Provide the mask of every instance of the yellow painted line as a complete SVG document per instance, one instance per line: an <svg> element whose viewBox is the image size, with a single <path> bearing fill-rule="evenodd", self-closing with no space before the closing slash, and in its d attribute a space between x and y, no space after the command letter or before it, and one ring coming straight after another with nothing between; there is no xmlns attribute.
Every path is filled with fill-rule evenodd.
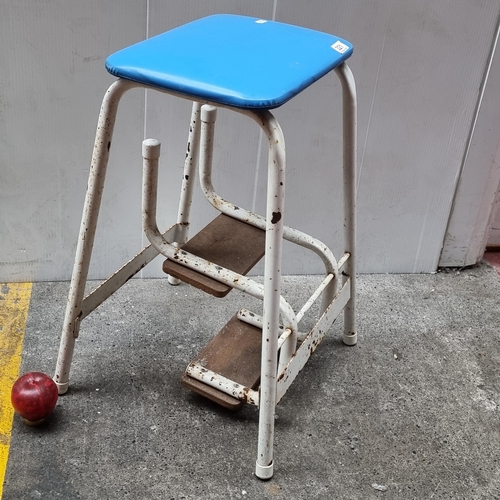
<svg viewBox="0 0 500 500"><path fill-rule="evenodd" d="M32 287L32 283L20 283L4 284L0 283L0 498L1 500L9 450L14 410L11 405L10 396L12 386L19 375L21 361L23 340L30 301Z"/></svg>

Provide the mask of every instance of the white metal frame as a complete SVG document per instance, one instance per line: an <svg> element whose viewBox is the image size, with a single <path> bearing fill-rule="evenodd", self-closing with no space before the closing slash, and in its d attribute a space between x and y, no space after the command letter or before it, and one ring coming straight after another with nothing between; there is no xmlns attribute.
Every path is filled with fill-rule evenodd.
<svg viewBox="0 0 500 500"><path fill-rule="evenodd" d="M355 317L355 260L356 142L356 94L353 76L347 64L343 63L335 70L342 84L343 98L343 159L345 252L338 263L327 246L315 238L283 224L285 185L285 143L280 125L269 110L247 110L224 106L250 117L258 123L267 138L269 147L267 205L265 218L222 199L214 190L211 179L213 142L217 103L194 102L177 221L162 234L156 224L157 183L160 143L152 138L143 142L143 228L151 243L88 295L84 295L116 115L120 98L131 88L151 88L141 84L120 79L111 85L104 98L99 118L81 226L54 380L61 395L68 390L70 369L75 343L82 320L159 254L163 255L253 296L263 300L263 316L244 310L239 311L239 319L262 328L261 384L259 390L252 390L194 363L189 364L187 371L189 375L237 398L259 407L259 430L256 475L263 480L273 476L273 448L275 408L339 314L344 311L344 344L354 345L357 340ZM186 252L179 247L187 241L195 170L198 163L202 190L210 203L221 212L266 231L264 285ZM283 238L319 254L325 265L325 278L297 314L280 293L282 244ZM309 332L300 333L297 326L306 312L321 295L320 318ZM154 89L183 97L188 97L159 89ZM169 276L172 285L179 282Z"/></svg>

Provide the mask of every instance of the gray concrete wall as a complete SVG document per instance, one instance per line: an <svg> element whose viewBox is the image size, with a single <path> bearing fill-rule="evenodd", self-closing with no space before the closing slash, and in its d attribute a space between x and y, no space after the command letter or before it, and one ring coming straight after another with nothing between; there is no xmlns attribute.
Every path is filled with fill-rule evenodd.
<svg viewBox="0 0 500 500"><path fill-rule="evenodd" d="M359 100L359 265L360 272L430 272L437 267L455 192L498 17L498 2L491 0L419 1L402 0L350 1L314 0L307 2L279 0L146 1L48 0L42 2L3 0L0 21L0 281L69 279L100 101L112 79L103 68L105 56L125 46L207 14L225 12L262 17L335 33L354 43L355 52L350 64L357 79ZM143 246L140 222L141 141L145 134L163 142L160 221L164 226L175 217L178 171L182 168L190 104L167 97L135 91L126 96L121 105L91 272L93 279L107 276ZM284 128L289 162L286 223L316 235L340 253L341 218L340 147L340 88L334 76L317 83L276 113ZM258 131L242 118L222 111L217 133L215 186L240 204L262 211L265 189L265 165ZM318 259L286 246L284 273L314 273L322 270ZM197 195L193 212L195 229L208 221L212 215ZM142 276L160 276L160 263L153 263Z"/></svg>

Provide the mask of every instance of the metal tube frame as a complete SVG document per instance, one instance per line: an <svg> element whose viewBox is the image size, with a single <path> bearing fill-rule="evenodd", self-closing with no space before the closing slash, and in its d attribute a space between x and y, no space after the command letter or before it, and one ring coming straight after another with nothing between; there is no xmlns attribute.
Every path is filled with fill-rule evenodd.
<svg viewBox="0 0 500 500"><path fill-rule="evenodd" d="M350 298L344 310L344 327L343 342L347 345L355 345L357 341L356 314L356 260L355 256L356 246L356 194L357 134L357 103L355 82L353 73L345 62L334 69L342 85L343 107L343 177L344 187L343 191L344 203L344 235L345 253L349 255L343 273L345 283L350 277Z"/></svg>
<svg viewBox="0 0 500 500"><path fill-rule="evenodd" d="M211 178L212 170L211 154L204 159L204 155L200 155L200 185L205 196L211 205L219 211L235 219L242 221L260 229L266 230L266 218L262 216L230 202L222 198L214 189ZM338 273L338 264L332 252L326 245L316 238L291 227L284 225L283 230L283 239L308 249L317 254L322 260L325 266L326 274L332 274L335 282L335 287L337 287ZM237 111L250 117L260 124L267 119L258 112L238 109ZM202 122L202 130L206 127L207 134L213 134L213 128Z"/></svg>
<svg viewBox="0 0 500 500"><path fill-rule="evenodd" d="M124 80L117 80L110 87L106 93L100 111L89 176L76 253L59 351L54 380L58 388L59 394L63 394L67 391L69 383L69 374L74 348L75 340L78 336L80 324L82 317L82 303L85 285L86 284L102 195L115 121L119 102L124 93L131 88L140 86L134 83Z"/></svg>
<svg viewBox="0 0 500 500"><path fill-rule="evenodd" d="M357 338L355 316L355 217L356 191L356 93L353 75L345 62L334 70L342 83L343 107L343 159L345 252L338 264L328 248L320 240L283 225L285 182L285 151L283 134L278 122L268 110L253 111L218 105L246 115L255 120L266 134L269 149L267 206L265 218L229 203L216 194L211 183L211 143L215 116L205 132L200 131L200 120L209 123L211 110L207 108L204 121L199 119L201 106L211 102L194 102L193 107L177 222L161 234L156 225L156 175L160 145L155 140L144 143L143 220L144 228L151 243L86 297L83 298L88 272L118 105L123 93L132 88L153 88L145 85L120 79L111 85L104 98L99 117L89 178L54 381L61 395L68 390L70 366L81 320L89 314L160 253L179 262L263 300L261 386L258 392L235 385L216 374L210 373L218 387L223 385L237 397L259 406L259 431L256 475L263 480L273 476L273 451L275 407L339 314L344 311L344 344L355 345ZM199 159L202 190L210 203L223 213L266 230L266 244L264 285L258 285L255 281L209 263L177 247L187 240L193 185L193 173ZM327 276L297 315L280 293L282 244L283 238L310 249L321 257L325 265ZM296 350L297 324L319 295L322 295L321 317ZM188 369L198 379L208 376L192 363ZM155 90L187 99L184 95L156 88ZM342 288L338 289L338 270L342 268ZM280 348L283 356L279 366L277 353ZM280 327L280 312L285 325Z"/></svg>
<svg viewBox="0 0 500 500"><path fill-rule="evenodd" d="M158 162L160 150L160 143L153 139L143 141L144 170L143 181L143 229L148 239L158 252L168 258L219 281L259 299L264 299L265 293L265 285L262 285L251 279L198 257L179 248L172 241L168 241L159 231L156 220L157 183L158 175ZM296 329L295 313L284 297L280 296L279 301L280 310L284 318L291 327ZM202 139L201 143L202 149L204 141Z"/></svg>
<svg viewBox="0 0 500 500"><path fill-rule="evenodd" d="M178 231L174 245L181 246L187 242L190 223L190 214L192 203L194 183L193 180L198 162L200 129L200 120L201 102L193 102L186 153L182 182L181 193L177 217ZM173 285L180 285L180 280L172 276L168 276L168 282Z"/></svg>

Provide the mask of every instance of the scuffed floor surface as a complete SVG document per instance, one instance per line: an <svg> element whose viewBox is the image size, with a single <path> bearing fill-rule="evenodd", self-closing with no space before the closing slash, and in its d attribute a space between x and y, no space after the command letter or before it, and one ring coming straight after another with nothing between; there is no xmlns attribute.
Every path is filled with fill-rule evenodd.
<svg viewBox="0 0 500 500"><path fill-rule="evenodd" d="M488 264L495 269L498 275L500 276L500 251L495 251L497 252L489 252L485 253L484 258L487 264Z"/></svg>
<svg viewBox="0 0 500 500"><path fill-rule="evenodd" d="M425 275L364 275L359 278L359 344L350 348L340 343L341 323L334 326L277 409L275 448L275 477L266 483L253 477L257 440L258 411L249 405L234 414L180 388L179 377L191 359L247 299L234 290L226 299L214 299L186 286L170 287L165 280L133 280L83 322L75 353L69 393L61 398L52 417L43 428L30 428L15 418L3 500L38 499L298 499L500 499L500 279L492 268L484 264L476 268ZM22 371L40 370L53 374L68 283L39 283L34 285L25 339ZM316 277L287 277L285 291L293 305L299 305L298 296L311 290Z"/></svg>

